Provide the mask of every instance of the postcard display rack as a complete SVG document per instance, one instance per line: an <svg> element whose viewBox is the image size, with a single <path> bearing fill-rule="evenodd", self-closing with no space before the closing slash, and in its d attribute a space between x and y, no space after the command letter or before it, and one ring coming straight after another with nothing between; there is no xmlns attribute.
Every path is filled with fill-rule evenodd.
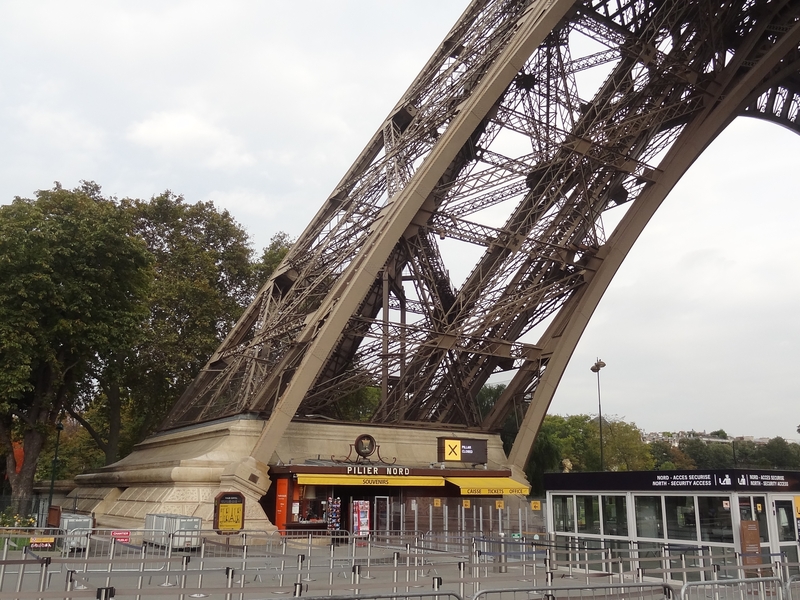
<svg viewBox="0 0 800 600"><path fill-rule="evenodd" d="M341 502L340 498L328 497L327 506L327 514L328 530L340 530Z"/></svg>

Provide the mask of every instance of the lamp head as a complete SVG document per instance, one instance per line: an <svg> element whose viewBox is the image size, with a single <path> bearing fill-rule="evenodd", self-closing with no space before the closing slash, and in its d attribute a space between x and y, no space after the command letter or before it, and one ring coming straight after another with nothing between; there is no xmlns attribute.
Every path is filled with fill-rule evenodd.
<svg viewBox="0 0 800 600"><path fill-rule="evenodd" d="M602 360L598 359L596 363L590 367L590 370L595 373L599 372L600 369L606 366L606 364Z"/></svg>

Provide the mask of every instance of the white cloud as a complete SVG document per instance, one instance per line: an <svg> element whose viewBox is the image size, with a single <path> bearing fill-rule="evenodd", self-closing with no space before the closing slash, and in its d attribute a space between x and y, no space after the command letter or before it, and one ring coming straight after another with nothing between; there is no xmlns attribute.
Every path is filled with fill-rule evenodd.
<svg viewBox="0 0 800 600"><path fill-rule="evenodd" d="M218 169L234 169L249 166L255 163L254 156L245 150L243 141L226 130L190 113L172 112L160 112L136 123L128 129L128 139L140 145L153 149L162 156L176 162L191 161L195 160L208 167Z"/></svg>
<svg viewBox="0 0 800 600"><path fill-rule="evenodd" d="M73 114L68 108L57 110L48 107L27 106L22 105L13 111L16 126L28 140L48 136L48 146L59 151L65 152L98 154L102 151L106 137L101 128L77 115Z"/></svg>

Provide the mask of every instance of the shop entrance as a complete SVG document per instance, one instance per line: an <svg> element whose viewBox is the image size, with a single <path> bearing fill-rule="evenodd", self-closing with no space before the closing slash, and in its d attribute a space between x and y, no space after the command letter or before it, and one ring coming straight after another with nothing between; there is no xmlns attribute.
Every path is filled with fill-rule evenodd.
<svg viewBox="0 0 800 600"><path fill-rule="evenodd" d="M391 529L391 498L388 496L376 496L374 499L374 512L373 531L378 534L383 533L388 533Z"/></svg>

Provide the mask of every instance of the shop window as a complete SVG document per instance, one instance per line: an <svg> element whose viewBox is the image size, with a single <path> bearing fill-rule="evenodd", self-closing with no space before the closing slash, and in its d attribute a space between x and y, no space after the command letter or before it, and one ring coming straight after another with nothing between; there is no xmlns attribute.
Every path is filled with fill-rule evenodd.
<svg viewBox="0 0 800 600"><path fill-rule="evenodd" d="M628 535L626 496L602 496L603 531L604 535L624 536Z"/></svg>
<svg viewBox="0 0 800 600"><path fill-rule="evenodd" d="M663 538L664 530L660 496L637 496L635 499L636 528L638 537L653 538Z"/></svg>
<svg viewBox="0 0 800 600"><path fill-rule="evenodd" d="M577 521L577 529L579 533L600 534L600 526L599 497L592 495L576 495Z"/></svg>
<svg viewBox="0 0 800 600"><path fill-rule="evenodd" d="M555 531L568 532L575 532L574 517L574 503L572 495L555 495L552 497L553 507L553 519Z"/></svg>
<svg viewBox="0 0 800 600"><path fill-rule="evenodd" d="M697 498L698 506L698 514L700 527L701 541L712 542L733 543L733 529L729 498L725 497L708 497L700 496Z"/></svg>
<svg viewBox="0 0 800 600"><path fill-rule="evenodd" d="M301 522L322 522L325 515L325 504L322 499L317 497L317 486L311 485L298 485L299 505L295 520Z"/></svg>
<svg viewBox="0 0 800 600"><path fill-rule="evenodd" d="M697 540L697 527L694 502L694 496L666 496L665 501L667 528L667 538L681 540Z"/></svg>

